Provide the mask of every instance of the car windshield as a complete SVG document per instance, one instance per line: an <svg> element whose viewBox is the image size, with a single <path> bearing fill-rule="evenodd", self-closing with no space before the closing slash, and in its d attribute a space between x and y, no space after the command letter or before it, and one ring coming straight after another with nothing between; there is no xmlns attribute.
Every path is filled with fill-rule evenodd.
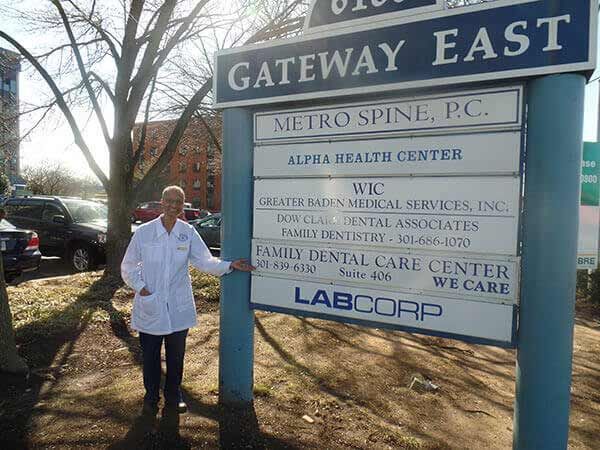
<svg viewBox="0 0 600 450"><path fill-rule="evenodd" d="M95 221L107 221L107 207L102 204L90 201L80 200L63 200L63 202L67 208L72 218L75 223L83 223Z"/></svg>

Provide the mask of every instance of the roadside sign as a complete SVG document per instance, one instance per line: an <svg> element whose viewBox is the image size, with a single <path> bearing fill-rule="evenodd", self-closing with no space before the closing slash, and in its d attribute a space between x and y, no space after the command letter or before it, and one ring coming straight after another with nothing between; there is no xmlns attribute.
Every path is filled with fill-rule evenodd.
<svg viewBox="0 0 600 450"><path fill-rule="evenodd" d="M519 233L521 198L523 87L517 85L416 96L389 98L379 101L257 111L254 115L254 166L253 263L259 269L252 274L252 308L292 313L407 329L453 337L471 335L462 312L475 303L479 321L507 321L484 328L470 339L489 344L515 345L516 309L519 299ZM386 314L356 314L342 308L309 305L295 300L293 287L303 287L308 282L312 288L336 295L338 287L377 299L385 294L412 305L416 300L440 307L440 314L426 325L421 321L390 320Z"/></svg>
<svg viewBox="0 0 600 450"><path fill-rule="evenodd" d="M255 147L254 156L255 175L262 178L269 177L331 176L392 175L400 176L423 175L439 175L494 174L499 175L516 174L520 172L521 132L498 132L454 135L373 139L366 138L346 140L285 143L273 145L259 145Z"/></svg>
<svg viewBox="0 0 600 450"><path fill-rule="evenodd" d="M216 52L213 91L215 106L224 110L224 185L223 257L250 257L258 268L250 277L240 273L223 279L220 345L220 400L233 403L252 400L252 334L255 309L453 338L476 343L517 348L514 449L567 448L568 440L575 276L575 256L584 84L596 67L598 3L591 0L496 0L447 10L441 0L312 0L302 36ZM584 208L595 208L592 253L597 262L598 208L597 172L582 174ZM598 156L584 159L585 170L598 167ZM548 398L556 399L554 408L547 408Z"/></svg>
<svg viewBox="0 0 600 450"><path fill-rule="evenodd" d="M252 283L253 306L260 309L291 314L299 314L315 317L382 328L400 329L446 337L452 337L473 342L482 342L504 346L508 343L514 344L516 336L516 306L484 302L406 294L346 285L342 283L321 284L306 280L290 282L284 279L255 276Z"/></svg>
<svg viewBox="0 0 600 450"><path fill-rule="evenodd" d="M397 292L488 301L515 305L518 295L518 257L503 257L459 256L448 254L393 250L388 248L378 250L367 247L328 246L291 243L287 241L263 240L254 239L252 250L253 258L260 273L266 276L303 279L308 277L313 281L320 281L370 287Z"/></svg>
<svg viewBox="0 0 600 450"><path fill-rule="evenodd" d="M385 19L391 19L434 11L439 11L445 9L445 0L378 0L374 1L366 0L317 0L312 3L305 22L304 33L306 34L325 29L332 29L356 25L370 21Z"/></svg>
<svg viewBox="0 0 600 450"><path fill-rule="evenodd" d="M317 243L334 243L405 249L432 250L517 256L520 195L520 178L511 176L501 177L481 177L331 178L306 179L296 178L256 180L254 194L254 238L279 239Z"/></svg>
<svg viewBox="0 0 600 450"><path fill-rule="evenodd" d="M590 71L595 68L597 3L590 0L501 0L478 5L407 16L379 22L366 19L365 24L288 39L219 51L216 55L214 85L215 106L219 108L372 93L504 79L563 72Z"/></svg>
<svg viewBox="0 0 600 450"><path fill-rule="evenodd" d="M579 229L577 263L577 269L597 270L598 264L599 233L600 231L600 143L584 142L581 172L581 196L579 214Z"/></svg>

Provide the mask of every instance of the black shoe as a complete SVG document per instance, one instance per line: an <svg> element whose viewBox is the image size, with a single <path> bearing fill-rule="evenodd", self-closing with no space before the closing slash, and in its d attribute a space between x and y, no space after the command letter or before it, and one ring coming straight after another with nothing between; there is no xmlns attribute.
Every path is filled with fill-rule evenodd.
<svg viewBox="0 0 600 450"><path fill-rule="evenodd" d="M169 412L173 411L178 413L181 414L186 413L188 410L187 404L182 400L178 402L168 402L170 401L165 402L165 409Z"/></svg>

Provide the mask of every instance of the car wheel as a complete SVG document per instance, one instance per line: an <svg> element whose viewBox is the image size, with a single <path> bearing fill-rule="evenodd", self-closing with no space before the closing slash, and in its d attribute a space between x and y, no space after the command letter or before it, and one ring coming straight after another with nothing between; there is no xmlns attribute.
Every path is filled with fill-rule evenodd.
<svg viewBox="0 0 600 450"><path fill-rule="evenodd" d="M12 273L7 273L9 274L5 274L5 282L7 283L11 283L20 275Z"/></svg>
<svg viewBox="0 0 600 450"><path fill-rule="evenodd" d="M70 256L70 260L71 266L75 272L82 272L87 271L93 269L94 264L93 257L92 253L88 247L84 245L76 245L72 250Z"/></svg>

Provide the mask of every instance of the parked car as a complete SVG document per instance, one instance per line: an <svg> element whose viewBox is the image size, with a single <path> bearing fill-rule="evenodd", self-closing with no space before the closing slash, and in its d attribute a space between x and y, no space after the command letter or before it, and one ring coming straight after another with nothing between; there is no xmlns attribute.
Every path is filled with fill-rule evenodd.
<svg viewBox="0 0 600 450"><path fill-rule="evenodd" d="M67 259L73 270L80 272L90 270L105 262L105 251L107 220L107 209L105 205L96 202L72 198L35 196L8 199L4 205L8 220L18 227L35 231L39 237L39 247L43 256L57 256Z"/></svg>
<svg viewBox="0 0 600 450"><path fill-rule="evenodd" d="M131 218L132 224L139 221L143 223L153 220L162 214L162 206L160 202L153 201L139 204L133 212ZM182 220L187 221L200 218L200 210L184 207L182 214L178 217Z"/></svg>
<svg viewBox="0 0 600 450"><path fill-rule="evenodd" d="M200 214L202 210L198 209L189 207L184 207L183 211L186 219L189 223L189 221L198 219L202 218Z"/></svg>
<svg viewBox="0 0 600 450"><path fill-rule="evenodd" d="M156 218L162 213L162 207L160 202L154 201L140 203L132 213L132 222L140 221L143 223L147 222Z"/></svg>
<svg viewBox="0 0 600 450"><path fill-rule="evenodd" d="M39 250L39 239L36 232L17 228L11 223L5 219L0 221L0 248L2 252L4 275L6 282L10 282L25 272L35 271L39 269L41 258L41 254Z"/></svg>
<svg viewBox="0 0 600 450"><path fill-rule="evenodd" d="M211 249L220 249L221 245L221 213L217 213L193 222L192 224L196 229L206 244Z"/></svg>

